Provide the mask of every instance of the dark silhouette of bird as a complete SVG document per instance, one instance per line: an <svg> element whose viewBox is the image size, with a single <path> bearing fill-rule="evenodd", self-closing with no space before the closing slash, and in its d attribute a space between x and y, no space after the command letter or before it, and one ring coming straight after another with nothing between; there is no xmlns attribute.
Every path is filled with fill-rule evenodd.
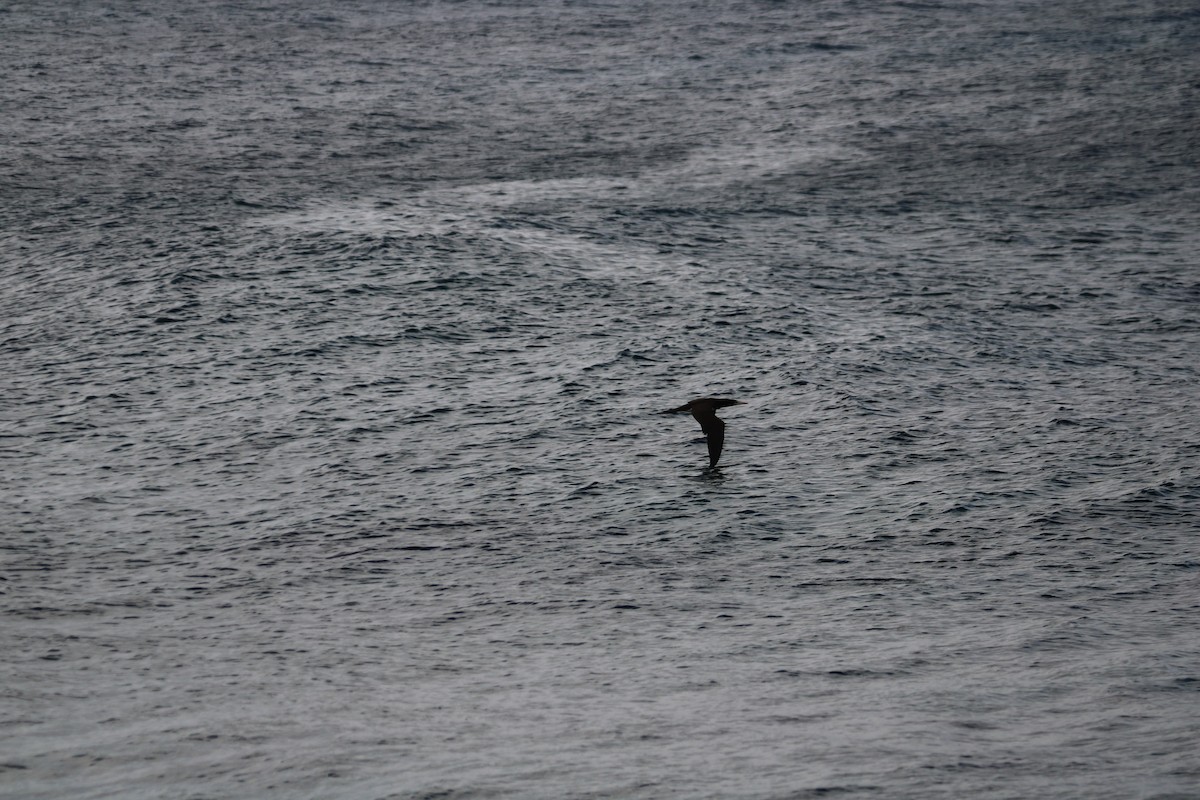
<svg viewBox="0 0 1200 800"><path fill-rule="evenodd" d="M710 461L709 468L714 468L717 464L721 455L723 446L725 425L723 421L716 416L716 409L745 403L737 400L718 398L699 398L691 401L680 407L663 412L669 414L688 412L693 416L700 425L706 436Z"/></svg>

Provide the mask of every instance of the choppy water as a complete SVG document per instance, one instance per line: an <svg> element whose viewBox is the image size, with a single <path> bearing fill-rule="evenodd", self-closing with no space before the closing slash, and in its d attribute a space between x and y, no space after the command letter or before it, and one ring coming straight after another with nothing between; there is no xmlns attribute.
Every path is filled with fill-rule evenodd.
<svg viewBox="0 0 1200 800"><path fill-rule="evenodd" d="M0 192L3 633L0 795L15 798L965 798L1182 798L1200 796L1200 654L1194 621L1200 606L1200 425L1196 412L1200 343L1200 16L1190 2L704 2L200 3L9 3L0 9ZM720 471L705 473L705 447L693 420L654 413L707 393L735 397Z"/></svg>

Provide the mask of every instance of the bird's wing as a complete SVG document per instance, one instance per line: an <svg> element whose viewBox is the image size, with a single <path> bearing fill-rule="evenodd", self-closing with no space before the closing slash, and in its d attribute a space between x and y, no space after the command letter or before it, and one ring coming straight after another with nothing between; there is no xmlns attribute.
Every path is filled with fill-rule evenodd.
<svg viewBox="0 0 1200 800"><path fill-rule="evenodd" d="M704 414L692 414L701 426L706 436L710 459L710 468L715 467L720 457L723 447L725 424L711 412Z"/></svg>

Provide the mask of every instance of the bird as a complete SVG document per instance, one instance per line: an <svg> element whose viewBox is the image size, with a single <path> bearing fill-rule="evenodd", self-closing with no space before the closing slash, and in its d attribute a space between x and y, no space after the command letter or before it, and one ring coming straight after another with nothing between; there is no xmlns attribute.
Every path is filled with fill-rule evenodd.
<svg viewBox="0 0 1200 800"><path fill-rule="evenodd" d="M710 462L709 469L715 468L720 458L723 446L725 425L723 421L716 416L716 409L736 405L745 404L741 401L731 399L706 397L695 399L677 408L662 412L666 414L689 412L700 425L706 436Z"/></svg>

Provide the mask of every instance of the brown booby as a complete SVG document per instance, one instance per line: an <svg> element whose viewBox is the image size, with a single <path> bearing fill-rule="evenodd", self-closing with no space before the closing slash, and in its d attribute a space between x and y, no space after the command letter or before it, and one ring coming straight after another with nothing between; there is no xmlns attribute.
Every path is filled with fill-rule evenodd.
<svg viewBox="0 0 1200 800"><path fill-rule="evenodd" d="M668 414L690 412L700 425L706 436L710 460L709 469L713 468L717 465L723 448L725 423L716 416L716 409L734 405L745 404L741 401L719 398L699 398L691 401L680 407L663 412Z"/></svg>

